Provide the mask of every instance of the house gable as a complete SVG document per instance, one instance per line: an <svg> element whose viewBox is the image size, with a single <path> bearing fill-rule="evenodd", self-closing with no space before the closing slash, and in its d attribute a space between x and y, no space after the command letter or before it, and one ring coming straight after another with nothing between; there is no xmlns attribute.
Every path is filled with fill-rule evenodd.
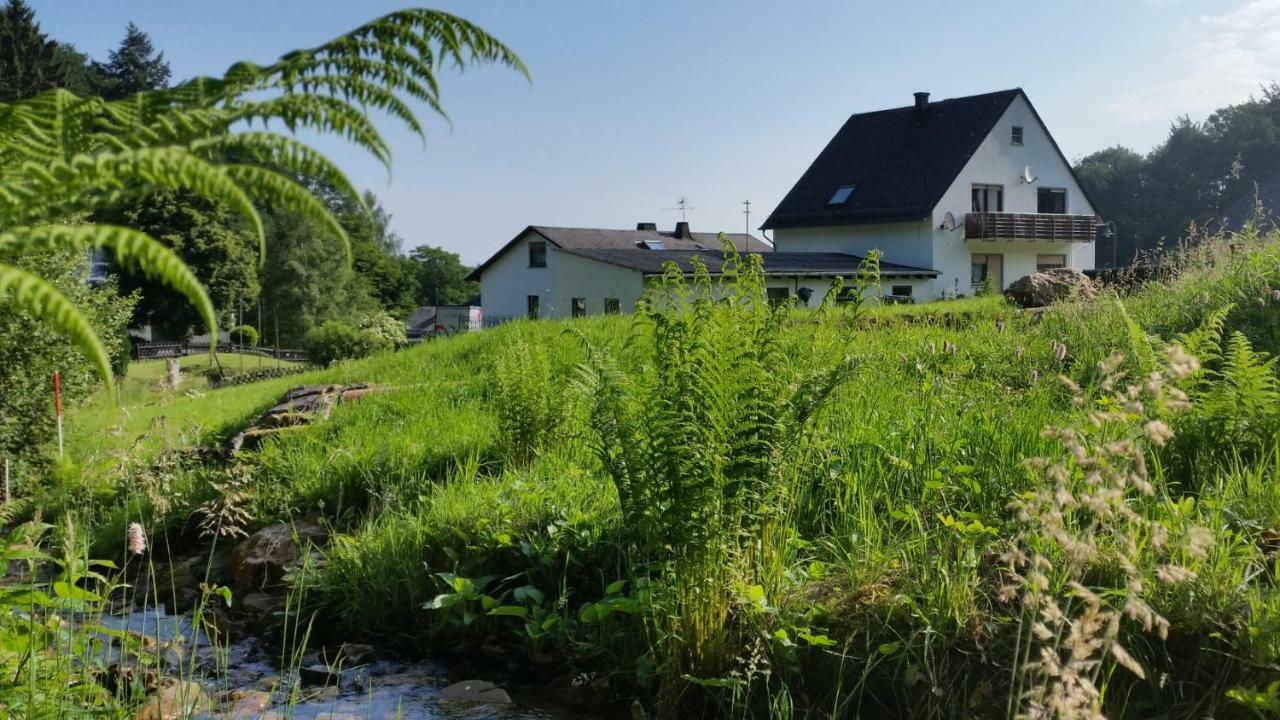
<svg viewBox="0 0 1280 720"><path fill-rule="evenodd" d="M769 229L843 226L925 220L997 121L1022 91L1015 89L929 103L923 107L911 106L852 115L788 193L762 226Z"/></svg>

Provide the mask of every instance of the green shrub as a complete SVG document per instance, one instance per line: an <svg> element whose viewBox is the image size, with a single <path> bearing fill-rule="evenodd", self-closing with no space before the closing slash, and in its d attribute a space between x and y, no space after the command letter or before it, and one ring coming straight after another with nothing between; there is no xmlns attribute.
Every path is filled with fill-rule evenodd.
<svg viewBox="0 0 1280 720"><path fill-rule="evenodd" d="M248 325L242 325L232 328L229 332L230 340L234 345L241 346L256 347L259 342L259 334L256 328Z"/></svg>
<svg viewBox="0 0 1280 720"><path fill-rule="evenodd" d="M304 347L309 361L322 365L328 365L336 361L365 357L391 346L391 342L382 336L370 331L358 329L344 322L331 320L309 332L304 341Z"/></svg>
<svg viewBox="0 0 1280 720"><path fill-rule="evenodd" d="M385 340L388 344L399 346L407 345L407 337L405 324L384 311L366 317L358 325L360 330L371 333Z"/></svg>

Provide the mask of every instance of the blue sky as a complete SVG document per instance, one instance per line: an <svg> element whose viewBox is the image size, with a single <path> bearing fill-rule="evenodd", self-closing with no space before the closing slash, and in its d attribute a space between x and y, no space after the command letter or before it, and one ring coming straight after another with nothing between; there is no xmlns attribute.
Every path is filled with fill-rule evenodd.
<svg viewBox="0 0 1280 720"><path fill-rule="evenodd" d="M482 68L442 75L443 99L454 126L433 120L426 148L395 125L383 123L395 153L392 177L367 157L331 142L320 144L361 185L381 197L407 247L440 245L477 264L528 224L628 227L641 220L672 226L676 196L687 196L695 230L742 230L742 200L752 200L751 227L758 226L850 113L909 104L913 90L929 90L935 99L1023 86L1070 159L1118 143L1146 152L1163 138L1173 117L1186 113L1198 120L1220 105L1244 100L1263 83L1280 79L1280 0L1182 0L899 2L499 2L441 2L432 5L477 22L514 48L531 68L533 84L502 68ZM176 78L219 73L236 60L270 61L287 50L317 44L405 2L334 0L31 0L45 32L101 59L117 44L129 20L146 30L170 61Z"/></svg>

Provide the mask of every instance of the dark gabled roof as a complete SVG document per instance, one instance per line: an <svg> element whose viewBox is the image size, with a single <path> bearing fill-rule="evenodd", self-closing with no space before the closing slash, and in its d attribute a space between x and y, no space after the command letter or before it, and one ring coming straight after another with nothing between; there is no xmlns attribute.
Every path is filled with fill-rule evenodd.
<svg viewBox="0 0 1280 720"><path fill-rule="evenodd" d="M705 264L712 275L719 275L725 258L723 252L706 250L683 250L651 251L633 248L579 248L562 250L570 254L638 271L646 275L659 275L665 271L665 263L674 262L686 275L694 271L692 260L697 257ZM840 276L851 277L859 271L864 258L856 255L843 253L777 252L758 253L762 258L765 274L773 276ZM880 268L882 275L887 277L914 276L935 277L939 274L937 270L882 262Z"/></svg>
<svg viewBox="0 0 1280 720"><path fill-rule="evenodd" d="M798 227L848 225L925 219L1015 98L1023 94L1021 88L932 102L922 112L911 106L852 115L762 225L764 229ZM846 202L833 205L828 203L840 186L856 185Z"/></svg>
<svg viewBox="0 0 1280 720"><path fill-rule="evenodd" d="M561 250L600 249L637 250L644 252L662 252L657 250L645 250L639 243L655 244L659 243L669 251L693 251L704 249L720 252L722 246L718 233L690 232L688 237L682 237L671 231L586 228L572 228L530 225L519 233L469 275L466 280L479 280L482 272L530 232L535 233ZM724 238L740 251L769 253L773 247L751 235L739 233L727 233Z"/></svg>

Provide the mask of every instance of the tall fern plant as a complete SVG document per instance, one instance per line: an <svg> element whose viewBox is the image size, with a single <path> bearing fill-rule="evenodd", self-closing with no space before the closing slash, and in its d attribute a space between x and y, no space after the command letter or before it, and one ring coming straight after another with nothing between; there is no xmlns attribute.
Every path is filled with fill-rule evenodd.
<svg viewBox="0 0 1280 720"><path fill-rule="evenodd" d="M363 206L362 199L340 169L319 152L295 138L299 130L339 136L367 151L389 168L391 153L368 113L376 110L406 125L425 140L425 131L411 104L417 102L444 116L436 75L442 66L498 62L528 76L523 63L509 48L473 24L444 12L413 8L388 14L318 47L293 51L271 64L236 63L221 78L199 77L168 90L145 92L117 101L79 97L64 90L52 90L25 101L0 106L0 305L32 315L73 339L108 384L112 383L108 356L82 312L46 279L14 266L15 256L46 248L106 249L124 268L142 273L183 293L196 307L212 333L216 334L215 311L202 285L174 252L144 233L128 228L89 223L84 220L96 210L166 189L183 189L219 202L245 218L257 234L265 254L265 236L258 208L266 206L297 213L325 228L337 247L347 248L347 235L321 202L299 183L299 178L338 189Z"/></svg>
<svg viewBox="0 0 1280 720"><path fill-rule="evenodd" d="M723 275L716 281L697 260L691 281L673 263L640 303L625 366L600 347L587 346L588 360L579 367L577 381L584 397L589 398L594 451L617 491L622 515L623 538L636 586L650 588L646 619L657 654L669 676L713 677L725 672L734 653L732 607L743 599L759 604L776 595L792 525L789 509L798 478L811 463L814 418L855 365L847 355L794 357L782 343L789 310L768 302L760 256L742 258L728 249Z"/></svg>

